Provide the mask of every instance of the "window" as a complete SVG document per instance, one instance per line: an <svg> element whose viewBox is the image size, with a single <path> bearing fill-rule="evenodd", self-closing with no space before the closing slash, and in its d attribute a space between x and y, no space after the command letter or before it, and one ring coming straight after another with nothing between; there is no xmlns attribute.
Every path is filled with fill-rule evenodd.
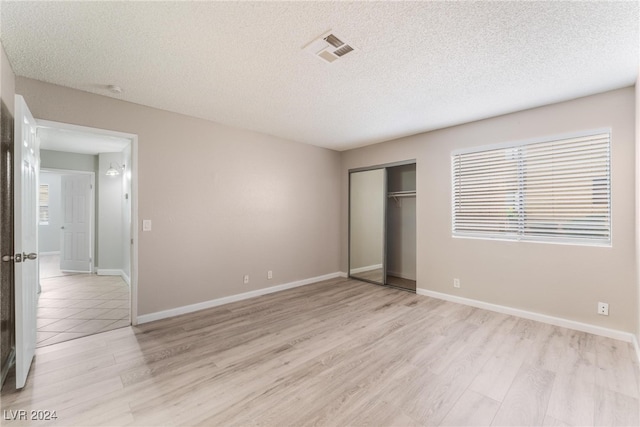
<svg viewBox="0 0 640 427"><path fill-rule="evenodd" d="M39 188L39 225L49 225L49 184L41 184Z"/></svg>
<svg viewBox="0 0 640 427"><path fill-rule="evenodd" d="M474 237L571 243L601 244L608 245L611 241L610 161L610 132L584 136L537 142L454 152L452 156L453 188L453 236Z"/></svg>

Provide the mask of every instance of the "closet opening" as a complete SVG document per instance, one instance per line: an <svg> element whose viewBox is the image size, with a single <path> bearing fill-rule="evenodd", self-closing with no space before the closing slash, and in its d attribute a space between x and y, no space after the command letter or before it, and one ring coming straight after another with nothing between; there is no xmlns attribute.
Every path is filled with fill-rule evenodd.
<svg viewBox="0 0 640 427"><path fill-rule="evenodd" d="M416 163L414 159L409 161L349 170L349 277L373 283L415 292L416 288Z"/></svg>

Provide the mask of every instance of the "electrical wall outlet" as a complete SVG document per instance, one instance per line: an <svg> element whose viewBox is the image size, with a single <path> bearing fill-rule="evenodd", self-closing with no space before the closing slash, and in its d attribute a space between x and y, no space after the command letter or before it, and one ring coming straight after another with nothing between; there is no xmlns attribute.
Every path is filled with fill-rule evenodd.
<svg viewBox="0 0 640 427"><path fill-rule="evenodd" d="M273 277L273 273L270 269L267 274L267 278L270 279L274 278Z"/></svg>
<svg viewBox="0 0 640 427"><path fill-rule="evenodd" d="M249 275L244 275L243 279L243 283L246 284L250 283L249 282Z"/></svg>
<svg viewBox="0 0 640 427"><path fill-rule="evenodd" d="M453 280L453 284L454 288L460 288L460 279L458 278L454 278Z"/></svg>
<svg viewBox="0 0 640 427"><path fill-rule="evenodd" d="M600 302L598 302L598 306L597 311L598 314L608 316L609 314L609 307L608 303Z"/></svg>

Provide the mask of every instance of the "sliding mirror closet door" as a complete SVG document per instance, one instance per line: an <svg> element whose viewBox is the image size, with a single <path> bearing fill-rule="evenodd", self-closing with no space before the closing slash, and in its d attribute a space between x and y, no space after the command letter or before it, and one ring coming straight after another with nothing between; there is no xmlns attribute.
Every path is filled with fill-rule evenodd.
<svg viewBox="0 0 640 427"><path fill-rule="evenodd" d="M384 284L385 231L386 185L385 169L370 170L350 173L350 211L349 225L350 229L349 264L349 276L356 278L380 284Z"/></svg>

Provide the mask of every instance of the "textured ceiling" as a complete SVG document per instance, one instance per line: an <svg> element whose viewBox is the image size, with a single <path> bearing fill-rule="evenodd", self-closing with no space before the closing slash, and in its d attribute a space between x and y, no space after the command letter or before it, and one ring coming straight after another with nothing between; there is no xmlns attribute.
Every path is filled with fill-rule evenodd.
<svg viewBox="0 0 640 427"><path fill-rule="evenodd" d="M23 76L257 131L297 141L341 150L631 85L638 75L639 2L149 2L12 2L2 0L0 37L17 75ZM302 50L312 40L329 30L358 49L330 64ZM104 88L110 84L122 86L124 92L116 96Z"/></svg>

